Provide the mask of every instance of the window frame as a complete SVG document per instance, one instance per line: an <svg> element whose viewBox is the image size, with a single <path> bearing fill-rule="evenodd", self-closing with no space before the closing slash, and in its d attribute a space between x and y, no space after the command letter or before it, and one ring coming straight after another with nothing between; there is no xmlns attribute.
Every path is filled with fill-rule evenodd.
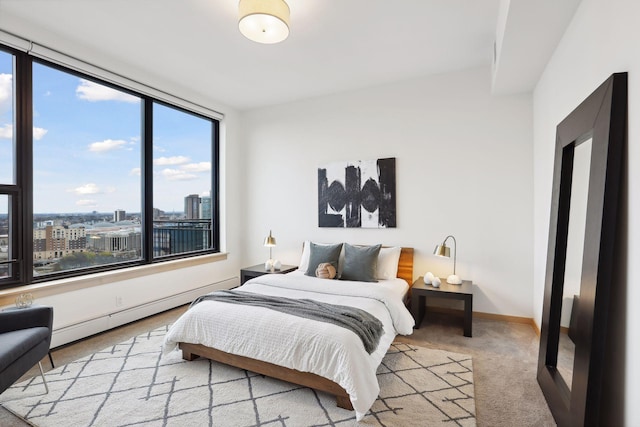
<svg viewBox="0 0 640 427"><path fill-rule="evenodd" d="M15 185L7 185L0 183L0 195L8 194L11 198L11 248L14 261L11 276L5 280L0 281L0 290L22 286L33 283L40 283L108 271L119 270L137 266L161 263L181 259L220 253L220 193L219 183L220 159L219 155L220 139L220 119L202 113L108 81L97 76L88 74L80 70L39 58L0 43L0 51L14 56L15 60L14 64L15 142ZM142 257L136 260L51 273L41 276L33 275L33 89L33 66L34 62L141 98L141 199L140 210L142 221ZM211 248L153 258L153 103L158 103L204 119L211 123L211 191L212 207L211 230Z"/></svg>

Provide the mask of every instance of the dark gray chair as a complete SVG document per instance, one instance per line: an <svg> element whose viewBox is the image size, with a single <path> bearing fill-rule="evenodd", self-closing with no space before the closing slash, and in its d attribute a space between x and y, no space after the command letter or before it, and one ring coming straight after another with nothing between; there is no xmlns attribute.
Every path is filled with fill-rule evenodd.
<svg viewBox="0 0 640 427"><path fill-rule="evenodd" d="M52 334L53 308L45 306L35 306L27 308L9 310L0 312L0 393L2 393L35 365L39 366L47 394L48 388L40 361L49 353Z"/></svg>

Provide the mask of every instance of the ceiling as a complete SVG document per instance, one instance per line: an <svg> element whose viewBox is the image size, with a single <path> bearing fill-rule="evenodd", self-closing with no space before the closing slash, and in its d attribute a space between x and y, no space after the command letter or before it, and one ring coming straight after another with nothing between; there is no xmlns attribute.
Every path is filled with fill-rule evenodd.
<svg viewBox="0 0 640 427"><path fill-rule="evenodd" d="M37 43L151 86L191 94L241 111L427 75L492 65L494 40L498 40L498 63L494 66L493 85L495 92L531 91L581 0L287 0L291 10L291 33L288 39L277 45L261 45L245 39L237 29L237 0L0 0L0 30Z"/></svg>

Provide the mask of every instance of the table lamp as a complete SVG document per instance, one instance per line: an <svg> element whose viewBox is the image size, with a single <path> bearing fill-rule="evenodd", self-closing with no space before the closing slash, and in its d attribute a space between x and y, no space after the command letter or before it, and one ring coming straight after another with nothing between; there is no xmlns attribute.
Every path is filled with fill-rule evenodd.
<svg viewBox="0 0 640 427"><path fill-rule="evenodd" d="M276 246L276 239L272 236L272 232L270 229L269 235L264 240L264 245L265 247L269 247L269 258L265 263L265 270L269 270L273 271L276 265L275 265L277 261L273 260L272 255L272 248Z"/></svg>
<svg viewBox="0 0 640 427"><path fill-rule="evenodd" d="M449 238L453 239L454 245L454 265L453 274L447 277L447 283L452 284L461 284L462 280L455 273L456 265L456 261L457 243L455 237L451 235L448 235L441 244L436 246L434 253L436 256L450 257L450 249L446 246L446 242Z"/></svg>

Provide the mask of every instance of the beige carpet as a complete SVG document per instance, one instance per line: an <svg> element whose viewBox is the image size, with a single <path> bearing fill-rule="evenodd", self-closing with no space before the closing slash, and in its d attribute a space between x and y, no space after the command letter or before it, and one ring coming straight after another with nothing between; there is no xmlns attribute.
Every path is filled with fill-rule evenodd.
<svg viewBox="0 0 640 427"><path fill-rule="evenodd" d="M377 426L452 425L475 426L474 388L471 358L466 355L396 343L389 350L377 372L381 389L380 396L362 422L356 424L354 413L335 406L335 399L328 395L207 360L183 361L178 351L161 358L160 347L166 328L160 328L45 373L51 393L45 395L41 377L36 377L15 385L0 396L0 404L29 423L38 426L182 426L187 425L208 426L329 426L372 425Z"/></svg>

